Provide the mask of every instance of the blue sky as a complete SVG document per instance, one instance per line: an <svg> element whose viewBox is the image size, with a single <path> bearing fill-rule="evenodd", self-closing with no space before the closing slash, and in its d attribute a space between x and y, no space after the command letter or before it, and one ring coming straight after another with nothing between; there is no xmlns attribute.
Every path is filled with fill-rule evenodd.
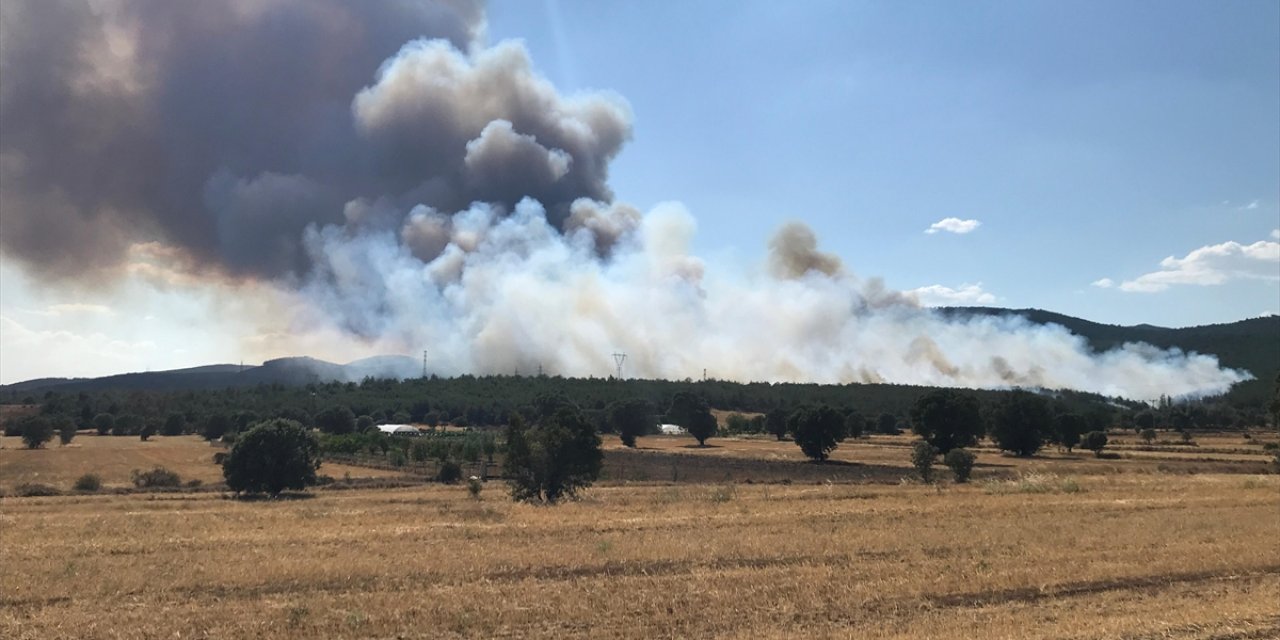
<svg viewBox="0 0 1280 640"><path fill-rule="evenodd" d="M1109 323L1177 326L1231 321L1280 310L1280 265L1265 245L1263 260L1243 258L1232 246L1271 241L1280 221L1280 6L1271 2L988 3L738 2L647 3L499 1L489 4L489 39L523 39L540 71L564 91L607 89L625 96L635 111L635 136L612 166L611 181L619 198L646 208L665 200L683 201L699 221L698 252L746 263L758 259L771 231L788 219L804 220L860 276L881 276L895 289L979 284L1001 306L1045 308ZM1161 260L1216 246L1192 259L1165 289L1127 291L1119 285L1162 270ZM982 222L970 234L923 233L932 223L951 217Z"/></svg>

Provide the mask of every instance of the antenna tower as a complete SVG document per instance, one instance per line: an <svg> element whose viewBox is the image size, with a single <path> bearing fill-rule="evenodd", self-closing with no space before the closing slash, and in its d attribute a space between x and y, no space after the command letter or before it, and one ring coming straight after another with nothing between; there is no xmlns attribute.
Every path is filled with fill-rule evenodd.
<svg viewBox="0 0 1280 640"><path fill-rule="evenodd" d="M427 359L428 351L424 349L423 354L422 378L426 379L427 375Z"/></svg>
<svg viewBox="0 0 1280 640"><path fill-rule="evenodd" d="M622 379L622 369L627 356L623 353L618 352L612 354L616 364L617 375L616 376L618 380Z"/></svg>

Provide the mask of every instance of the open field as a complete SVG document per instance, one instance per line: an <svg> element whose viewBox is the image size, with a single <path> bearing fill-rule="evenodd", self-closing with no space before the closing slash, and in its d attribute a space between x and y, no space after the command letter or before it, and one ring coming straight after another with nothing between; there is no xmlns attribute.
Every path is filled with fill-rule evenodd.
<svg viewBox="0 0 1280 640"><path fill-rule="evenodd" d="M318 492L312 499L241 503L208 493L0 499L0 636L8 638L342 637L651 637L1108 638L1273 638L1280 635L1280 548L1277 544L1280 476L1122 474L1074 478L1039 478L1049 493L1024 493L1026 483L993 483L937 488L915 485L620 485L592 488L581 501L551 508L512 504L494 482L477 503L460 487L431 486L375 491Z"/></svg>
<svg viewBox="0 0 1280 640"><path fill-rule="evenodd" d="M147 470L159 465L176 472L185 480L197 479L206 485L223 481L221 467L212 462L214 454L225 449L212 446L198 436L155 436L143 443L138 437L120 436L100 436L81 433L68 446L59 446L56 439L41 450L26 450L18 437L0 437L0 488L10 488L25 482L48 484L66 490L81 474L92 473L99 475L106 486L131 486L131 473L133 469ZM349 475L354 478L394 476L399 474L388 471L335 464L325 464L320 472L335 477Z"/></svg>

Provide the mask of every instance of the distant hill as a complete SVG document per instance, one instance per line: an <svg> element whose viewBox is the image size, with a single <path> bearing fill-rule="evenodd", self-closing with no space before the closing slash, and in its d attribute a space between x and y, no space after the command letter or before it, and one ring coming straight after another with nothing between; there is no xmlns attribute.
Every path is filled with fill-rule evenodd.
<svg viewBox="0 0 1280 640"><path fill-rule="evenodd" d="M1177 348L1183 351L1217 356L1222 366L1249 371L1256 379L1235 386L1228 395L1233 402L1253 404L1265 402L1273 392L1274 382L1280 370L1280 316L1266 316L1229 323L1180 328L1167 328L1144 324L1132 326L1107 325L1039 309L1010 309L990 307L950 307L937 309L943 314L952 317L975 316L1020 316L1033 323L1061 325L1072 333L1083 337L1096 352L1111 350L1126 343L1140 342L1166 349Z"/></svg>
<svg viewBox="0 0 1280 640"><path fill-rule="evenodd" d="M1280 316L1261 317L1231 323L1182 328L1168 328L1149 325L1123 326L1103 324L1039 309L1011 309L988 307L949 307L936 310L941 314L952 317L991 316L1020 316L1035 324L1056 324L1085 339L1094 351L1103 352L1130 342L1143 342L1161 348L1215 355L1223 366L1249 371L1256 379L1235 386L1227 396L1232 403L1255 405L1266 403L1273 392L1274 381L1280 370ZM167 371L122 374L98 378L43 378L0 387L0 393L42 393L49 390L77 392L111 389L172 391L254 386L261 384L280 384L292 386L323 382L357 382L367 377L386 378L413 378L421 373L421 362L411 357L395 355L367 358L342 365L307 357L281 358L250 367L222 364Z"/></svg>
<svg viewBox="0 0 1280 640"><path fill-rule="evenodd" d="M52 390L63 392L96 391L109 389L130 390L179 391L254 386L262 384L280 384L293 386L324 382L357 382L367 377L408 377L421 369L414 359L404 356L377 356L342 365L307 357L293 357L270 360L259 366L221 364L162 371L120 374L96 378L43 378L0 386L0 392L17 392L41 393Z"/></svg>

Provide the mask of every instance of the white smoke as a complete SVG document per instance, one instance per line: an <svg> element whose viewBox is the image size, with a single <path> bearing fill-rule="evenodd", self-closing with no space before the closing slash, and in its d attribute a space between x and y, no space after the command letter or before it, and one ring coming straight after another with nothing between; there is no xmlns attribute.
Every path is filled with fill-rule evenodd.
<svg viewBox="0 0 1280 640"><path fill-rule="evenodd" d="M429 348L432 372L444 375L543 371L570 376L607 376L613 372L612 352L626 352L626 376L674 379L700 377L703 368L713 378L742 381L879 382L981 388L1020 386L1075 389L1138 399L1220 393L1248 375L1221 368L1213 357L1132 344L1100 355L1062 327L1035 325L1017 317L948 319L873 281L861 281L832 257L818 252L811 232L801 224L787 225L771 244L770 267L750 276L716 271L688 251L697 224L679 204L663 204L611 234L612 256L600 259L590 225L562 235L547 220L542 206L524 199L509 216L481 204L453 218L451 233L431 260L419 260L410 236L390 230L352 234L336 225L310 231L306 247L319 270L302 291L323 310L356 334L382 336L384 346L400 345L403 352Z"/></svg>

